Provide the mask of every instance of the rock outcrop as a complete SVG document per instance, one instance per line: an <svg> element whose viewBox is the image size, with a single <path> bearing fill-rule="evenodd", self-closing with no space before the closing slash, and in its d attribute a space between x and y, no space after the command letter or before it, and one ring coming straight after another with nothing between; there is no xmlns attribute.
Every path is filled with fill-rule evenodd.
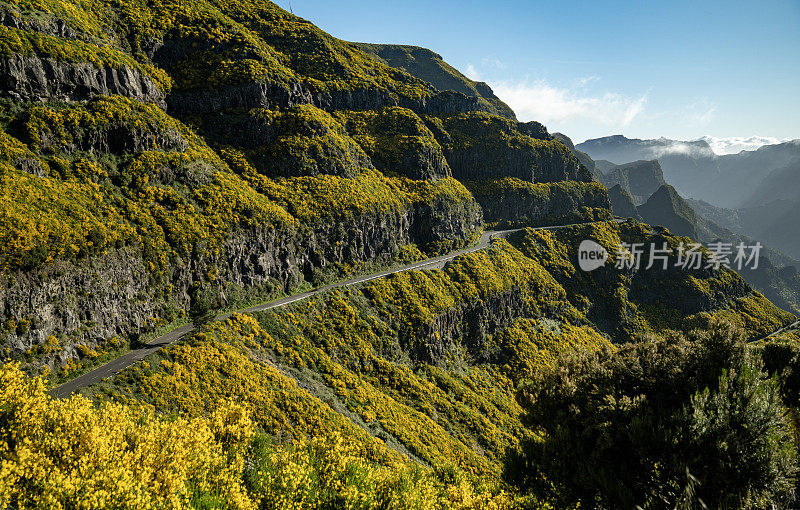
<svg viewBox="0 0 800 510"><path fill-rule="evenodd" d="M164 93L151 77L134 68L126 66L97 65L87 62L76 62L60 61L50 58L42 58L36 55L15 55L0 55L0 96L20 101L42 101L57 100L76 101L87 100L96 95L109 94L120 95L145 102L152 102L164 106L165 101Z"/></svg>

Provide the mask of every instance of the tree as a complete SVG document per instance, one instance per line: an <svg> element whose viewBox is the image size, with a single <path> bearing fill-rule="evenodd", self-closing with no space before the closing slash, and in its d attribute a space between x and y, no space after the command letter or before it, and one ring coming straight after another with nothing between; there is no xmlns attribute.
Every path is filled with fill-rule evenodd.
<svg viewBox="0 0 800 510"><path fill-rule="evenodd" d="M193 325L198 328L212 321L216 315L216 309L219 308L219 300L213 296L210 291L195 283L189 290L190 304L189 316Z"/></svg>
<svg viewBox="0 0 800 510"><path fill-rule="evenodd" d="M582 508L722 508L765 507L782 502L791 495L796 468L796 453L777 381L764 375L760 359L748 351L743 332L726 323L715 322L707 331L668 335L665 339L650 338L601 351L576 353L564 359L561 366L538 376L521 390L518 398L526 411L526 424L541 435L523 440L518 450L509 455L505 473L507 479L524 490L544 491L564 505L580 503Z"/></svg>

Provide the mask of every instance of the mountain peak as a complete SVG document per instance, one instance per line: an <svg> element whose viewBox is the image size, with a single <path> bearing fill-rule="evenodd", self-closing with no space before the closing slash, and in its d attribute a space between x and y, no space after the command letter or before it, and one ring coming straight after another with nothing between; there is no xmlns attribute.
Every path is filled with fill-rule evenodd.
<svg viewBox="0 0 800 510"><path fill-rule="evenodd" d="M690 204L680 196L673 186L665 184L658 188L643 206L638 207L638 211L645 222L655 225L661 225L666 227L675 234L694 238L698 237L696 224L697 220L696 214Z"/></svg>

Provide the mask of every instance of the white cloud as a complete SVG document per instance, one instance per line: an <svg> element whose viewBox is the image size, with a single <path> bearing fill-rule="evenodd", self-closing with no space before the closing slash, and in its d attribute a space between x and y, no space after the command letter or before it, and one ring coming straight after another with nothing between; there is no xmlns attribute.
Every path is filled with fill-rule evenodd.
<svg viewBox="0 0 800 510"><path fill-rule="evenodd" d="M481 62L482 67L488 67L503 70L507 67L504 62L496 58L483 58Z"/></svg>
<svg viewBox="0 0 800 510"><path fill-rule="evenodd" d="M652 147L652 157L656 159L666 155L680 154L693 157L709 157L713 156L712 152L708 148L699 146L691 143L680 141L669 140L662 137L660 140L663 144L663 145Z"/></svg>
<svg viewBox="0 0 800 510"><path fill-rule="evenodd" d="M472 63L468 63L466 68L465 75L470 79L476 81L482 81L480 72L477 69Z"/></svg>
<svg viewBox="0 0 800 510"><path fill-rule="evenodd" d="M536 120L546 124L578 119L591 121L612 128L624 128L643 112L647 99L647 94L637 97L631 97L616 93L607 93L600 95L590 95L581 90L555 87L542 80L519 82L489 82L496 95L510 106L521 120ZM583 85L593 78L589 77ZM577 89L583 86L579 83Z"/></svg>
<svg viewBox="0 0 800 510"><path fill-rule="evenodd" d="M699 139L706 141L714 152L719 155L726 154L735 154L741 151L746 150L750 151L755 150L762 146L780 143L791 139L780 139L772 137L753 136L745 137L720 137L704 136Z"/></svg>
<svg viewBox="0 0 800 510"><path fill-rule="evenodd" d="M579 78L574 81L574 86L580 88L584 88L590 83L601 80L599 76L592 75L588 76Z"/></svg>

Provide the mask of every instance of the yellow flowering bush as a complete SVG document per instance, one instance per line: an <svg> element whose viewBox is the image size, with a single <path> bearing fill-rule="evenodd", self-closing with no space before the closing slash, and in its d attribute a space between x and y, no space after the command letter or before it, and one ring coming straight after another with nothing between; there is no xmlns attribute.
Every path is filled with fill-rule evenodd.
<svg viewBox="0 0 800 510"><path fill-rule="evenodd" d="M0 508L186 508L197 496L217 497L233 508L253 508L253 503L240 482L244 449L252 433L252 427L243 408L233 404L222 406L209 418L169 419L158 415L146 407L110 403L93 406L91 402L79 396L64 400L53 400L46 393L43 379L26 377L14 363L7 363L0 369Z"/></svg>

